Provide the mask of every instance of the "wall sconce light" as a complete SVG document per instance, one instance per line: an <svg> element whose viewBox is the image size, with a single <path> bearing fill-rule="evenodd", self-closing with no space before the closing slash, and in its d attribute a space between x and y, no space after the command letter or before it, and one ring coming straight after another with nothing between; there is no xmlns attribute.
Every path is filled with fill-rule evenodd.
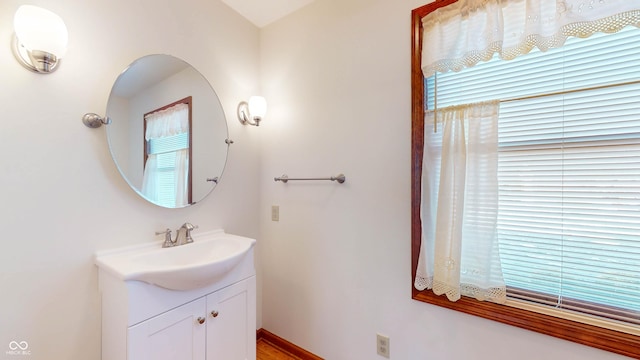
<svg viewBox="0 0 640 360"><path fill-rule="evenodd" d="M17 10L14 17L14 27L15 35L13 41L13 51L16 58L24 67L34 72L41 73L49 73L54 71L59 63L59 61L64 55L66 51L68 39L68 34L66 26L61 18L53 12L36 6L28 5L22 5Z"/></svg>
<svg viewBox="0 0 640 360"><path fill-rule="evenodd" d="M244 125L248 125L259 126L260 122L266 113L267 107L266 98L259 96L251 96L248 102L243 101L239 103L237 111L239 120Z"/></svg>

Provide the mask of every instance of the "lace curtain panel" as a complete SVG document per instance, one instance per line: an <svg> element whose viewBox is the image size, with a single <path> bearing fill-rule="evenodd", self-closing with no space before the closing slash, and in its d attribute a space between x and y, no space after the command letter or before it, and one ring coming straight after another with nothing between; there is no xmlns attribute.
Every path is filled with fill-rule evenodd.
<svg viewBox="0 0 640 360"><path fill-rule="evenodd" d="M440 125L437 133L427 126L424 131L425 143L423 166L421 213L422 223L422 241L415 285L418 290L431 289L438 295L445 294L450 301L457 301L461 295L499 303L506 302L506 289L502 274L497 238L496 227L498 207L498 185L497 181L498 159L498 123L499 101L444 108L426 113L425 124L431 124L435 119Z"/></svg>
<svg viewBox="0 0 640 360"><path fill-rule="evenodd" d="M176 171L174 171L175 197L175 202L170 205L180 207L188 205L188 149L182 149L175 152L175 163ZM147 199L155 203L159 203L160 193L162 190L158 181L159 172L158 163L158 154L149 154L145 166L145 170L143 174L143 182L141 191Z"/></svg>
<svg viewBox="0 0 640 360"><path fill-rule="evenodd" d="M176 157L175 164L176 170L174 174L174 181L176 192L176 206L184 206L188 205L188 160L189 162L188 153L188 149L183 149L176 151Z"/></svg>
<svg viewBox="0 0 640 360"><path fill-rule="evenodd" d="M144 168L142 184L141 189L142 194L148 199L153 202L158 204L158 190L159 192L157 179L158 177L158 163L156 154L149 154L145 163L145 168Z"/></svg>
<svg viewBox="0 0 640 360"><path fill-rule="evenodd" d="M640 9L637 1L627 0L460 0L455 3L438 9L423 18L422 70L426 78L437 72L458 71L465 67L470 67L481 61L488 61L497 52L503 60L509 60L529 52L533 47L537 47L543 51L562 46L568 37L587 37L597 32L615 32L629 25L640 26Z"/></svg>

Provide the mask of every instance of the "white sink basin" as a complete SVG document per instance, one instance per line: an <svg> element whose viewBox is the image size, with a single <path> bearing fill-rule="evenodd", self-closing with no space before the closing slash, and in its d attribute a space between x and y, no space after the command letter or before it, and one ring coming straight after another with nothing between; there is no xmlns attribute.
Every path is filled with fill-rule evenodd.
<svg viewBox="0 0 640 360"><path fill-rule="evenodd" d="M98 266L125 281L141 281L168 289L175 290L188 290L200 288L217 282L236 266L255 244L256 240L248 238L227 234L222 231L217 231L199 234L193 232L193 243L163 249L160 242L106 252L97 255L96 262Z"/></svg>

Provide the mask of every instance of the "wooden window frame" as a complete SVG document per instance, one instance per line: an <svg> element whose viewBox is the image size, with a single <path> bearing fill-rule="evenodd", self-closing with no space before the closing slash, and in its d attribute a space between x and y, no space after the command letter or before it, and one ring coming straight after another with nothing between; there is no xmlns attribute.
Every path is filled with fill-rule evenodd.
<svg viewBox="0 0 640 360"><path fill-rule="evenodd" d="M411 220L412 298L415 300L424 302L526 329L589 346L631 357L640 359L640 336L526 310L509 306L475 300L464 296L456 302L451 302L444 297L435 295L432 291L427 290L419 291L412 285L416 275L421 239L421 226L420 213L422 164L424 140L424 80L421 68L422 34L422 18L437 9L454 3L458 0L435 0L434 2L412 10L411 39L412 44L411 53L412 125L412 166L411 195L412 199Z"/></svg>

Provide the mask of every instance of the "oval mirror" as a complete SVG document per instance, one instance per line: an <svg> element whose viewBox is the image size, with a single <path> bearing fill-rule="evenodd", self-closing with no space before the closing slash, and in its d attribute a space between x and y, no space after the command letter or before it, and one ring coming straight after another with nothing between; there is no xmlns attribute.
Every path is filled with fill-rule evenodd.
<svg viewBox="0 0 640 360"><path fill-rule="evenodd" d="M168 55L148 55L133 62L115 81L109 97L106 114L112 121L107 127L109 148L113 159L122 176L134 191L151 203L168 208L181 208L201 201L214 189L222 175L226 163L228 146L228 131L225 116L218 97L209 83L197 70L181 59Z"/></svg>

